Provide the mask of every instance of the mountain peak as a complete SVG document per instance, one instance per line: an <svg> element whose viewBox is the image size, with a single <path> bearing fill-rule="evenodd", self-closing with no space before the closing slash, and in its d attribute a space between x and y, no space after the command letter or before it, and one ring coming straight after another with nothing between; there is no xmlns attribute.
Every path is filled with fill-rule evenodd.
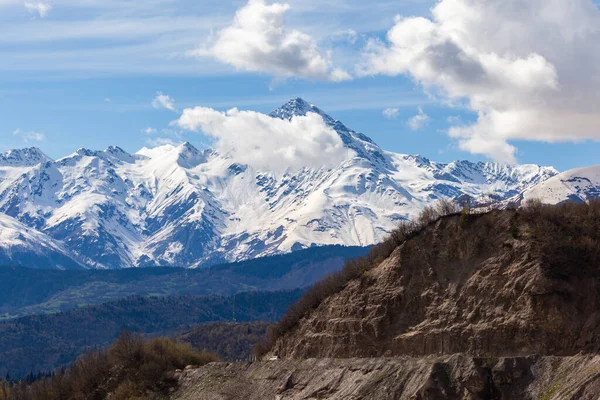
<svg viewBox="0 0 600 400"><path fill-rule="evenodd" d="M199 150L189 142L184 142L176 147L178 154L178 159L177 161L180 166L187 168L192 168L206 161L205 157L203 155L200 150Z"/></svg>
<svg viewBox="0 0 600 400"><path fill-rule="evenodd" d="M179 152L189 152L193 154L195 154L199 153L199 150L189 142L185 141L187 142L182 143L176 147L181 151Z"/></svg>
<svg viewBox="0 0 600 400"><path fill-rule="evenodd" d="M298 97L289 101L269 114L271 117L276 118L291 120L295 116L304 116L310 112L315 113L321 115L326 122L333 122L334 120L328 115L323 111L314 105L308 102L303 99Z"/></svg>
<svg viewBox="0 0 600 400"><path fill-rule="evenodd" d="M97 152L93 150L82 147L81 147L76 150L75 154L81 156L91 157L95 156Z"/></svg>
<svg viewBox="0 0 600 400"><path fill-rule="evenodd" d="M286 120L290 120L295 116L304 116L309 112L318 114L322 117L326 125L333 129L340 137L345 146L355 151L359 157L369 159L374 162L379 163L386 163L385 157L383 156L382 151L369 137L361 133L356 132L348 128L340 121L336 120L314 105L299 97L289 101L279 108L268 114L272 117Z"/></svg>
<svg viewBox="0 0 600 400"><path fill-rule="evenodd" d="M106 153L115 154L128 154L127 152L120 147L118 146L109 146L105 151Z"/></svg>
<svg viewBox="0 0 600 400"><path fill-rule="evenodd" d="M118 146L109 146L105 151L104 149L104 154L109 157L117 160L130 163L135 161L135 157Z"/></svg>
<svg viewBox="0 0 600 400"><path fill-rule="evenodd" d="M36 147L29 147L31 148L17 149L10 150L4 153L0 154L0 166L18 166L23 167L30 166L34 166L41 163L52 161L52 159Z"/></svg>

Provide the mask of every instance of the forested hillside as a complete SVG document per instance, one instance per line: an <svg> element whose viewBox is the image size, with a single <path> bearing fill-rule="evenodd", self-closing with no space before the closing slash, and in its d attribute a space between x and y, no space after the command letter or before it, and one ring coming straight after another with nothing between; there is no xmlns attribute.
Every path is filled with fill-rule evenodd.
<svg viewBox="0 0 600 400"><path fill-rule="evenodd" d="M231 295L237 293L251 291L267 291L290 290L309 286L329 273L339 270L347 259L365 255L369 248L336 246L326 246L308 249L284 255L261 258L237 263L220 265L209 269L155 268L145 268L99 271L64 271L40 270L12 267L0 268L0 320L37 314L61 312L87 305L94 305L118 300L130 296Z"/></svg>
<svg viewBox="0 0 600 400"><path fill-rule="evenodd" d="M268 329L274 322L248 322L244 323L224 322L217 322L198 325L190 330L176 337L177 340L191 344L193 348L200 351L205 350L216 355L224 361L248 360L252 355L252 350L254 346L262 340Z"/></svg>
<svg viewBox="0 0 600 400"><path fill-rule="evenodd" d="M29 316L0 323L0 376L4 376L8 373L14 377L22 377L31 372L48 371L67 364L88 350L94 348L102 348L110 344L124 330L152 335L172 335L189 330L199 324L218 321L276 321L281 317L291 303L300 298L301 290L285 292L264 292L242 293L230 297L208 296L188 296L148 298L134 297L102 305L92 306L51 315Z"/></svg>

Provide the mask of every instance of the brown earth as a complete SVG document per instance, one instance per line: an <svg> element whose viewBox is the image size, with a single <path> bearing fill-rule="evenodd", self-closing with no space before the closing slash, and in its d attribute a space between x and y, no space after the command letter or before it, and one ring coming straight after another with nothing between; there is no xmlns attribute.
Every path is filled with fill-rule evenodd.
<svg viewBox="0 0 600 400"><path fill-rule="evenodd" d="M600 206L600 202L587 210L585 204L568 209L578 220L562 220L561 208L548 211L543 224L535 222L531 214L514 211L495 211L482 215L458 215L442 218L396 248L389 257L345 284L339 292L326 298L277 338L267 356L277 355L282 361L233 364L215 364L179 373L181 388L175 399L237 400L270 399L283 400L306 399L600 399L600 265L596 265L600 254ZM596 218L584 229L588 216Z"/></svg>
<svg viewBox="0 0 600 400"><path fill-rule="evenodd" d="M596 400L600 391L600 356L544 357L489 359L475 359L459 355L445 357L349 359L318 359L247 363L217 363L179 373L181 386L172 398L178 400L313 400L318 399L341 400L398 400L402 399L419 400L492 400L507 399L530 400Z"/></svg>
<svg viewBox="0 0 600 400"><path fill-rule="evenodd" d="M423 233L399 246L388 259L356 280L349 282L341 292L327 298L318 308L301 319L296 327L276 341L271 353L284 358L297 358L418 356L462 353L478 357L504 357L527 356L531 354L561 356L573 355L583 351L596 351L600 336L600 300L598 279L582 276L556 279L548 277L543 271L541 258L535 242L528 235L526 225L519 222L520 232L514 232L516 212L504 211L479 216L466 221L459 216L444 218L427 228Z"/></svg>

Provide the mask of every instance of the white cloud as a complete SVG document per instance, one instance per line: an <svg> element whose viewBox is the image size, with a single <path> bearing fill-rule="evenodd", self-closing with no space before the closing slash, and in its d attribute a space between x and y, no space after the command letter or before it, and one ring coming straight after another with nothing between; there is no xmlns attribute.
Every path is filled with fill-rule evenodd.
<svg viewBox="0 0 600 400"><path fill-rule="evenodd" d="M174 104L175 100L169 96L164 94L161 92L157 92L156 96L153 100L152 102L152 106L157 109L164 108L174 112L177 111Z"/></svg>
<svg viewBox="0 0 600 400"><path fill-rule="evenodd" d="M239 69L256 72L265 72L282 79L293 77L299 77L315 80L341 81L351 79L350 75L346 71L333 67L328 53L322 54L311 36L296 30L286 30L284 23L284 15L290 8L289 4L278 3L266 4L264 0L250 0L247 4L238 10L231 25L219 31L216 36L207 47L191 51L187 54L198 57L211 56L224 63L229 64Z"/></svg>
<svg viewBox="0 0 600 400"><path fill-rule="evenodd" d="M254 111L240 111L235 108L225 112L220 112L210 108L197 107L185 110L178 121L173 123L182 128L193 131L202 132L216 140L216 149L222 154L231 158L237 162L250 165L258 169L281 171L288 170L297 170L303 167L322 168L335 167L355 154L343 145L342 140L336 132L325 124L321 116L310 112L305 116L294 116L291 121L274 118Z"/></svg>
<svg viewBox="0 0 600 400"><path fill-rule="evenodd" d="M157 0L143 1L121 0L0 0L0 23L2 30L0 37L0 72L16 75L29 74L41 79L54 78L58 75L70 77L127 76L137 75L218 76L231 73L230 68L225 68L214 58L204 59L199 63L184 54L205 41L210 35L231 24L232 16L245 2L238 1L232 2L213 0L191 1ZM365 32L373 32L385 29L389 16L390 5L366 4L358 0L345 0L326 3L301 0L286 0L292 7L293 15L286 15L293 27L310 35L315 41L323 46L322 54L327 55L326 50L332 49L337 65L355 63L346 61L346 54L339 52L345 44L331 42L331 34L351 27L359 33L359 44ZM46 19L37 24L29 18L22 18L25 2L42 2L55 6ZM60 9L60 19L48 18ZM355 60L349 51L348 59ZM90 46L90 40L98 45Z"/></svg>
<svg viewBox="0 0 600 400"><path fill-rule="evenodd" d="M31 13L33 13L38 14L41 18L45 18L49 13L53 7L49 4L40 2L26 2L25 4L24 2L24 7Z"/></svg>
<svg viewBox="0 0 600 400"><path fill-rule="evenodd" d="M168 145L176 146L179 143L169 138L153 138L146 141L146 144L152 148L157 147Z"/></svg>
<svg viewBox="0 0 600 400"><path fill-rule="evenodd" d="M34 141L39 142L45 141L46 137L44 133L32 131L24 131L20 129L16 129L13 133L13 135L21 137L24 142L27 143Z"/></svg>
<svg viewBox="0 0 600 400"><path fill-rule="evenodd" d="M386 118L392 120L392 119L396 119L399 115L399 109L397 108L388 108L384 110L383 109L382 115Z"/></svg>
<svg viewBox="0 0 600 400"><path fill-rule="evenodd" d="M352 45L355 45L361 37L358 32L353 29L348 29L346 30L341 31L334 33L331 37L331 39L335 41L343 41L348 43Z"/></svg>
<svg viewBox="0 0 600 400"><path fill-rule="evenodd" d="M460 123L461 123L462 119L459 115L454 115L456 116L451 116L447 117L448 124L449 123L453 125L456 125Z"/></svg>
<svg viewBox="0 0 600 400"><path fill-rule="evenodd" d="M150 135L157 133L157 130L155 128L151 127L146 127L148 128L143 129L143 133Z"/></svg>
<svg viewBox="0 0 600 400"><path fill-rule="evenodd" d="M414 116L409 119L408 122L409 127L413 130L419 130L426 126L429 122L430 121L430 117L425 113L421 107L418 107L418 113Z"/></svg>
<svg viewBox="0 0 600 400"><path fill-rule="evenodd" d="M358 42L359 37L358 33L354 30L352 29L348 29L345 33L346 38L349 43L352 44L356 44L357 40Z"/></svg>
<svg viewBox="0 0 600 400"><path fill-rule="evenodd" d="M509 162L515 161L516 148L508 142L515 140L531 140L552 142L591 139L600 141L600 111L597 106L600 100L600 12L592 0L508 0L496 1L442 0L432 9L433 19L397 17L394 27L388 32L386 43L372 39L365 52L366 62L358 68L361 74L410 75L428 90L434 90L450 101L467 100L468 107L477 114L478 120L470 125L450 127L448 134L457 139L461 149Z"/></svg>

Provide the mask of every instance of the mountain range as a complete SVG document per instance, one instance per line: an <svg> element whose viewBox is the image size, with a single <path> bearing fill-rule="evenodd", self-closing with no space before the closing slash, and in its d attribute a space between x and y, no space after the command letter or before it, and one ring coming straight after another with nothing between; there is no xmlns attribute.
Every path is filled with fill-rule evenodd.
<svg viewBox="0 0 600 400"><path fill-rule="evenodd" d="M353 131L318 108L301 99L294 99L271 113L272 118L289 119L315 112L339 135L346 147L356 154L335 168L304 168L298 171L275 172L240 164L212 149L199 150L187 143L143 149L133 155L116 146L99 151L82 149L55 161L36 148L13 150L0 155L0 263L59 269L86 268L106 269L155 266L199 267L288 252L319 245L367 246L379 242L398 222L413 217L427 204L440 198L492 199L498 201L533 196L556 187L562 191L556 198L570 198L563 189L565 185L593 196L598 185L585 181L586 170L579 177L561 174L552 167L462 161L439 163L417 155L405 155L385 151L366 135Z"/></svg>

